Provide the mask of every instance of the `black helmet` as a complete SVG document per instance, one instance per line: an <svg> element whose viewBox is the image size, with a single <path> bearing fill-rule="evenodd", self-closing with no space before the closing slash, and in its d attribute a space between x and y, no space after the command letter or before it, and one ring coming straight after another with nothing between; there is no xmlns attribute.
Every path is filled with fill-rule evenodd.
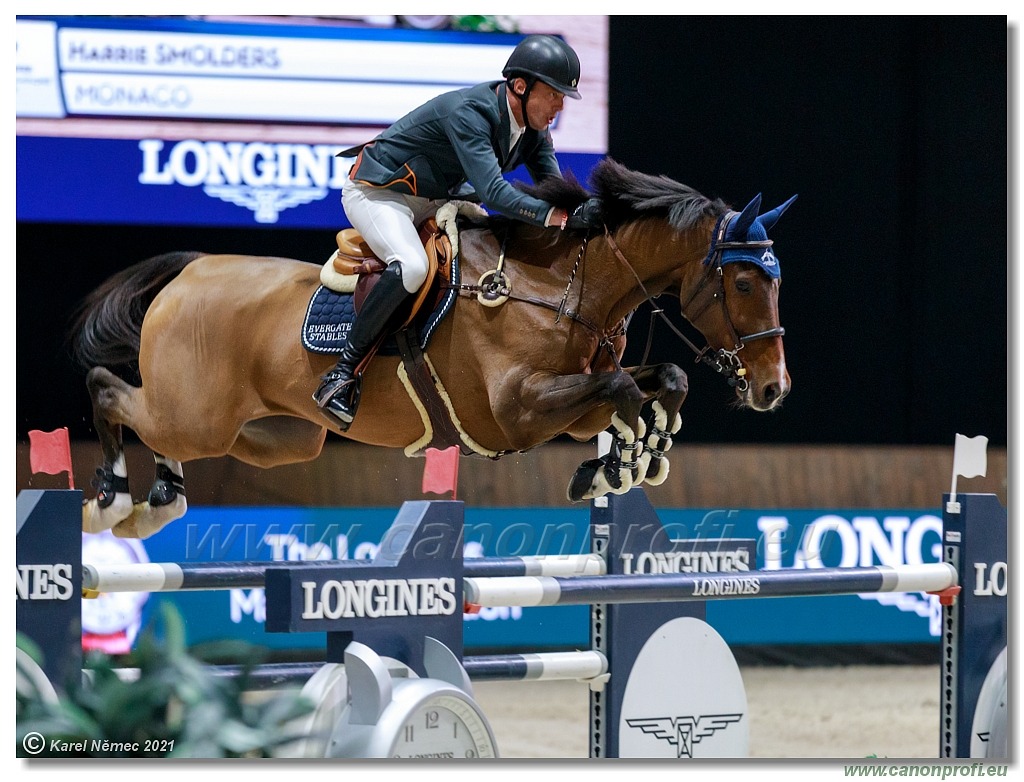
<svg viewBox="0 0 1024 782"><path fill-rule="evenodd" d="M559 92L576 99L582 98L577 89L580 76L580 65L578 57L572 48L561 39L550 35L530 35L519 43L509 58L502 72L503 76L507 79L519 76L536 78L540 80Z"/></svg>

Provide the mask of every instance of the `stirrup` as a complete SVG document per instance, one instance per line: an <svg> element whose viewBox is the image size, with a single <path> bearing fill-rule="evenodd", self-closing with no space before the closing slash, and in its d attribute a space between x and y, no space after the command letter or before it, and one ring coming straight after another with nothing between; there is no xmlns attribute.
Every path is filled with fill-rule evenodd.
<svg viewBox="0 0 1024 782"><path fill-rule="evenodd" d="M359 404L361 387L360 378L356 376L343 381L326 379L335 373L328 373L313 397L324 416L342 430L346 432L354 419Z"/></svg>
<svg viewBox="0 0 1024 782"><path fill-rule="evenodd" d="M318 389L314 392L313 397L319 408L323 409L343 391L348 388L358 383L358 376L352 376L347 379L341 379L338 372L333 371L324 376Z"/></svg>
<svg viewBox="0 0 1024 782"><path fill-rule="evenodd" d="M323 415L340 427L342 431L346 431L354 419L355 411L352 407L346 406L345 401L336 397L332 397L321 409Z"/></svg>

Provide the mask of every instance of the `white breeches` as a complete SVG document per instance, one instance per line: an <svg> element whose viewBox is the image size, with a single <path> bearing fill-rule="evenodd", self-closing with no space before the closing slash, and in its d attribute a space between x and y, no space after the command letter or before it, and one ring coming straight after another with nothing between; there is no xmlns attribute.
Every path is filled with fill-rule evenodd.
<svg viewBox="0 0 1024 782"><path fill-rule="evenodd" d="M346 176L342 192L342 204L347 217L377 256L386 263L398 262L402 265L403 285L410 294L416 292L425 281L428 269L428 261L416 227L424 220L433 215L446 201L404 195L382 188L376 188L349 181Z"/></svg>

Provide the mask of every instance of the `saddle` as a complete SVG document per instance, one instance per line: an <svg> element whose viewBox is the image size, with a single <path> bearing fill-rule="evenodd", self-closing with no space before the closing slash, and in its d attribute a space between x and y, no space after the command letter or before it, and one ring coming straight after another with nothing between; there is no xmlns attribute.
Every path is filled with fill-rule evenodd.
<svg viewBox="0 0 1024 782"><path fill-rule="evenodd" d="M422 455L429 446L441 449L457 444L467 453L460 431L438 388L424 350L434 329L450 310L456 294L454 286L459 282L456 239L432 216L418 228L428 260L428 275L422 286L395 314L377 343L364 357L356 370L360 374L376 354L400 355L404 370L399 376L421 414L425 429L425 436L407 448L407 455ZM336 236L338 248L320 271L321 286L311 299L303 326L303 343L307 349L320 353L334 353L341 349L343 331L335 326L338 318L349 321L360 312L366 296L379 279L387 265L376 256L356 229L343 229ZM454 207L449 218L454 222Z"/></svg>
<svg viewBox="0 0 1024 782"><path fill-rule="evenodd" d="M465 455L473 454L496 458L498 454L481 447L462 429L448 396L424 351L436 327L452 309L460 282L459 243L456 220L461 216L478 223L487 214L478 205L462 202L448 202L418 228L428 260L428 278L411 299L408 309L400 308L385 331L389 336L372 349L356 369L359 374L374 355L398 355L401 359L398 375L419 413L425 429L423 436L405 448L406 456L423 456L429 448L443 450L454 445ZM312 352L333 354L341 350L347 332L338 320L350 322L387 265L373 253L356 229L344 229L336 235L337 249L320 271L321 287L315 292L308 307L302 333L303 345Z"/></svg>
<svg viewBox="0 0 1024 782"><path fill-rule="evenodd" d="M320 281L327 288L339 293L352 293L356 315L361 311L363 301L386 267L386 263L376 256L355 227L338 231L336 238L338 248L321 270ZM431 307L436 307L451 281L453 250L452 243L447 233L439 227L435 218L431 217L424 221L418 229L428 260L428 273L425 281L406 307L400 308L396 321L387 331L397 331L408 327L429 301Z"/></svg>

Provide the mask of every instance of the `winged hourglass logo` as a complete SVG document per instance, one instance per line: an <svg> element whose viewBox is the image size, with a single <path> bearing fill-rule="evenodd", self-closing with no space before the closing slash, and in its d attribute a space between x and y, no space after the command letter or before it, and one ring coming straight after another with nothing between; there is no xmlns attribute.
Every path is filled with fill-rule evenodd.
<svg viewBox="0 0 1024 782"><path fill-rule="evenodd" d="M627 719L627 723L630 727L637 728L677 747L677 758L693 758L693 745L743 719L741 714L716 714L710 715L649 718Z"/></svg>

